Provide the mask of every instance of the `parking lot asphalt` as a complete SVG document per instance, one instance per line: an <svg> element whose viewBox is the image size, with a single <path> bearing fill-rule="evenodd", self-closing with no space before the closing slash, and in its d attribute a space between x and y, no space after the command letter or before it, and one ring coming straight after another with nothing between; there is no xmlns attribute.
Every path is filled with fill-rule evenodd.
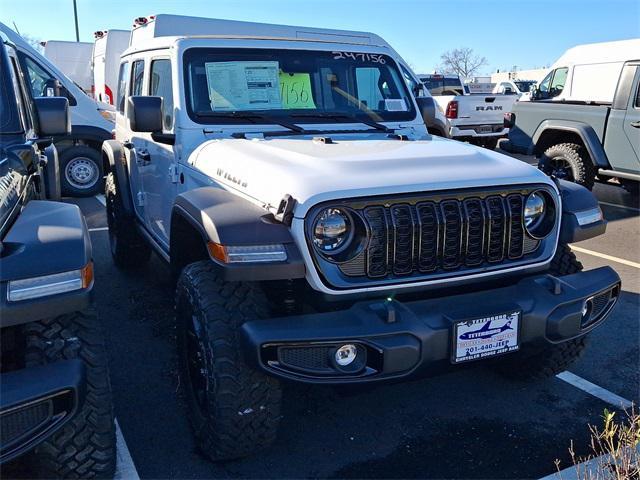
<svg viewBox="0 0 640 480"><path fill-rule="evenodd" d="M533 382L507 381L482 364L443 376L403 384L385 385L356 392L316 386L285 385L282 427L275 445L249 459L213 465L197 451L187 421L183 387L177 365L173 316L173 294L167 268L156 256L144 270L129 274L116 269L111 262L103 205L94 198L67 200L80 205L92 234L96 277L95 301L108 337L116 416L136 468L141 478L299 478L303 477L356 478L538 478L555 471L554 462L558 458L563 466L568 466L571 441L578 454L588 453L588 424L599 424L603 409L613 406L557 378ZM598 184L594 190L609 222L606 235L578 244L578 256L587 269L611 264L623 278L623 295L610 320L591 334L591 342L585 354L569 371L636 404L640 401L639 355L640 277L640 213L638 199L615 187ZM617 263L598 254L628 261L632 264Z"/></svg>

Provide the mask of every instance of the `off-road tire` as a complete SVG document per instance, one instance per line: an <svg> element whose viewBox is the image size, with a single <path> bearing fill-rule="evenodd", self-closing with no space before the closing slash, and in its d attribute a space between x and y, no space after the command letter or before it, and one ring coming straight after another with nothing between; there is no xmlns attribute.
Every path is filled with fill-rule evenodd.
<svg viewBox="0 0 640 480"><path fill-rule="evenodd" d="M507 377L514 379L542 379L551 377L565 370L580 357L587 344L587 335L555 345L549 346L544 349L533 354L521 352L506 356L495 363L497 370ZM567 244L560 244L551 263L549 273L555 276L562 276L580 272L584 268Z"/></svg>
<svg viewBox="0 0 640 480"><path fill-rule="evenodd" d="M75 416L61 429L34 450L31 461L37 474L45 478L112 478L115 472L116 456L116 445L112 398L107 356L104 340L98 319L92 309L85 312L75 312L54 318L26 324L23 329L26 344L25 357L25 367L31 367L71 359L80 359L85 363L87 379L85 402Z"/></svg>
<svg viewBox="0 0 640 480"><path fill-rule="evenodd" d="M107 176L105 184L105 197L110 248L114 264L121 269L132 269L139 268L148 263L151 255L151 249L137 230L134 219L126 215L120 194L118 191L113 172L110 172Z"/></svg>
<svg viewBox="0 0 640 480"><path fill-rule="evenodd" d="M178 325L178 343L183 382L185 387L191 422L200 450L213 461L229 460L246 456L268 446L275 440L280 419L281 397L280 383L275 379L247 366L242 357L239 335L241 326L245 321L267 317L269 313L267 298L257 284L222 281L216 273L211 262L207 260L188 265L182 272L178 281L176 296L176 313ZM201 385L206 385L198 391L197 381L190 372L189 361L200 361ZM198 353L197 358L190 354L189 334ZM197 325L197 329L190 326Z"/></svg>
<svg viewBox="0 0 640 480"><path fill-rule="evenodd" d="M70 147L66 149L59 155L60 175L60 182L63 195L75 197L86 197L93 196L103 191L104 181L102 163L102 158L100 152L95 149L88 146L80 145ZM95 175L92 184L89 184L82 188L71 183L67 177L67 168L72 161L82 158L86 165L90 165Z"/></svg>
<svg viewBox="0 0 640 480"><path fill-rule="evenodd" d="M597 171L590 159L588 153L584 147L580 145L572 143L561 143L550 147L545 151L540 160L539 165L541 169L548 175L554 174L554 169L552 162L559 161L565 164L568 175L565 179L570 180L583 186L590 190L593 188Z"/></svg>

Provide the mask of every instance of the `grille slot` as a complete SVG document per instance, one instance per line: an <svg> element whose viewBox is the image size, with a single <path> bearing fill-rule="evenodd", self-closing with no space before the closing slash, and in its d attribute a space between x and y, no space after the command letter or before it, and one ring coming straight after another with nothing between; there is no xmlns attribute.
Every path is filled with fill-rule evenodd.
<svg viewBox="0 0 640 480"><path fill-rule="evenodd" d="M467 226L466 233L466 241L465 264L469 266L475 266L481 264L484 258L485 217L483 205L481 199L466 199L463 203L465 221Z"/></svg>
<svg viewBox="0 0 640 480"><path fill-rule="evenodd" d="M490 262L501 262L504 258L505 228L505 212L504 203L502 197L497 196L493 196L486 199L487 210L488 214L488 237L487 260Z"/></svg>
<svg viewBox="0 0 640 480"><path fill-rule="evenodd" d="M510 259L519 258L524 254L524 237L525 235L523 223L523 197L520 195L512 194L507 197L507 203L509 211L509 235L508 256Z"/></svg>
<svg viewBox="0 0 640 480"><path fill-rule="evenodd" d="M393 273L399 275L410 274L413 270L414 244L414 224L410 205L393 205L390 209L393 228L393 241L392 245L393 251Z"/></svg>
<svg viewBox="0 0 640 480"><path fill-rule="evenodd" d="M428 272L436 270L438 266L438 256L440 240L440 218L435 203L431 202L424 202L416 206L417 216L419 228L419 240L418 269L422 272Z"/></svg>
<svg viewBox="0 0 640 480"><path fill-rule="evenodd" d="M367 251L367 275L370 277L382 277L387 274L388 256L388 227L384 207L369 207L364 210L364 215L370 226L370 232L369 245Z"/></svg>
<svg viewBox="0 0 640 480"><path fill-rule="evenodd" d="M440 203L444 229L443 233L442 262L442 268L447 269L453 269L459 267L461 263L462 247L462 227L463 225L459 202L453 200L445 201Z"/></svg>

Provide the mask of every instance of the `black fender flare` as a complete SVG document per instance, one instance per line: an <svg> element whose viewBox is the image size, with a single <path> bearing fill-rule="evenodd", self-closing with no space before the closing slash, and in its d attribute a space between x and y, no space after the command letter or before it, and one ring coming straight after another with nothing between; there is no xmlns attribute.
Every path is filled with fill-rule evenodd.
<svg viewBox="0 0 640 480"><path fill-rule="evenodd" d="M81 125L73 124L70 134L62 136L54 136L54 143L70 140L79 140L95 142L99 144L112 139L112 133L109 131L102 128L90 125Z"/></svg>
<svg viewBox="0 0 640 480"><path fill-rule="evenodd" d="M532 138L532 144L530 154L537 153L541 154L537 146L540 139L546 132L553 131L563 131L573 133L579 136L589 154L591 160L596 168L608 168L609 164L606 154L598 136L592 126L581 122L570 121L564 120L560 121L552 120L544 120L537 128Z"/></svg>
<svg viewBox="0 0 640 480"><path fill-rule="evenodd" d="M287 260L280 262L236 264L225 263L208 255L219 268L224 279L230 281L261 281L303 278L306 272L304 262L288 227L279 221L268 211L228 191L214 187L199 187L176 196L172 214L171 257L180 247L174 243L173 227L177 216L181 217L199 232L204 242L227 246L241 246L282 244L287 252Z"/></svg>
<svg viewBox="0 0 640 480"><path fill-rule="evenodd" d="M12 302L8 301L7 289L10 281L84 269L92 259L92 246L85 220L78 206L72 204L42 200L33 200L28 202L4 238L0 272L0 326L4 327L51 317L83 309L89 304L93 283L87 287L58 294Z"/></svg>
<svg viewBox="0 0 640 480"><path fill-rule="evenodd" d="M102 147L102 151L103 161L109 165L109 169L114 175L116 186L122 200L123 208L127 216L133 217L135 212L130 186L129 177L125 147L119 142L115 140L108 140L103 142Z"/></svg>
<svg viewBox="0 0 640 480"><path fill-rule="evenodd" d="M584 225L580 225L578 218L584 215L588 212L597 213L600 209L598 201L592 192L580 185L575 183L563 180L556 180L562 202L561 224L559 241L562 245L577 242L605 234L607 221L602 217L596 221L590 222Z"/></svg>

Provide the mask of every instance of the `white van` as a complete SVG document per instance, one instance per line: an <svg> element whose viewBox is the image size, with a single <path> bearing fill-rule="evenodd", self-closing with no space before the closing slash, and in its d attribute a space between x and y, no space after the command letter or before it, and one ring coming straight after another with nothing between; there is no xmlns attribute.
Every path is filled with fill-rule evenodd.
<svg viewBox="0 0 640 480"><path fill-rule="evenodd" d="M43 43L44 49L44 56L48 59L64 73L69 78L85 91L85 93L90 94L92 90L93 80L93 75L91 69L91 61L93 46L90 42L79 42L50 40Z"/></svg>
<svg viewBox="0 0 640 480"><path fill-rule="evenodd" d="M70 196L90 196L103 191L103 176L104 166L101 154L102 142L112 138L113 123L106 119L110 116L95 100L90 97L57 67L34 49L19 35L0 21L0 29L15 46L22 69L28 76L28 82L31 86L32 97L53 96L63 96L68 98L71 116L72 134L54 138L59 157L62 194Z"/></svg>
<svg viewBox="0 0 640 480"><path fill-rule="evenodd" d="M532 100L576 101L608 104L612 102L624 63L628 61L640 59L640 39L632 39L619 41L588 44L577 46L568 50L554 63L549 72L539 84L532 96Z"/></svg>
<svg viewBox="0 0 640 480"><path fill-rule="evenodd" d="M120 56L129 45L130 31L124 30L103 30L94 33L95 42L93 46L92 60L94 95L97 100L113 106L115 101L114 97L117 87L117 79Z"/></svg>

